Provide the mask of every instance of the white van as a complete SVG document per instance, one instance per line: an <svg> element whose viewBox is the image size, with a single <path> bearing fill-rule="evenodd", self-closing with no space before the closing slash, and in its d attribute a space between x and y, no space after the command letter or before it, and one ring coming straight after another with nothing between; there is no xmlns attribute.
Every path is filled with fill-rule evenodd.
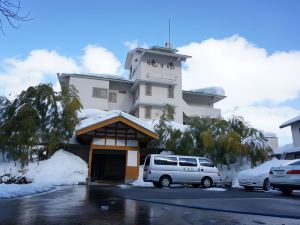
<svg viewBox="0 0 300 225"><path fill-rule="evenodd" d="M218 170L211 161L204 157L188 156L167 155L151 154L146 157L144 165L143 180L146 182L153 182L155 187L168 187L172 184L191 184L195 187L199 187L200 183L204 188L208 188L215 184L221 182L220 174Z"/></svg>

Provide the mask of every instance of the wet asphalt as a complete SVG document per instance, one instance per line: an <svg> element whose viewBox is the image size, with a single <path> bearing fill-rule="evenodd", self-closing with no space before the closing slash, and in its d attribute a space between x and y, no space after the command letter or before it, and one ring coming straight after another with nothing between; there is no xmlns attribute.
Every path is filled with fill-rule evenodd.
<svg viewBox="0 0 300 225"><path fill-rule="evenodd" d="M223 192L209 191L199 188L196 189L192 188L176 187L164 189L130 187L122 188L117 186L101 185L91 185L89 186L82 186L64 187L52 192L20 198L12 199L0 199L0 224L8 225L13 224L107 224L140 224L145 225L156 224L171 225L195 224L216 225L220 224L231 225L247 224L296 225L300 225L300 193L298 192L291 196L287 196L275 191L267 192L259 191L251 192L235 189L229 189Z"/></svg>

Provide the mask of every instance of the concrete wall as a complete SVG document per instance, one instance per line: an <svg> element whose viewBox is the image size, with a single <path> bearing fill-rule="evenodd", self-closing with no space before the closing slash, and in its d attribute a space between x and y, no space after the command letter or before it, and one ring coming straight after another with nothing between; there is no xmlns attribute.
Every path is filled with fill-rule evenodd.
<svg viewBox="0 0 300 225"><path fill-rule="evenodd" d="M78 94L81 102L83 106L83 108L90 108L97 109L108 110L108 93L107 95L107 99L99 98L92 97L93 87L99 88L103 88L109 90L109 81L92 79L88 79L77 77L70 77L69 85L74 85L77 90L78 90Z"/></svg>
<svg viewBox="0 0 300 225"><path fill-rule="evenodd" d="M300 147L300 122L297 123L292 125L291 124L291 129L293 141L294 147Z"/></svg>
<svg viewBox="0 0 300 225"><path fill-rule="evenodd" d="M117 94L117 101L116 103L108 102L108 110L120 110L124 111L128 113L133 103L133 93L130 92L131 86L131 84L124 83L118 82L110 82L109 87L109 92L112 92ZM124 93L125 91L126 93L126 94Z"/></svg>

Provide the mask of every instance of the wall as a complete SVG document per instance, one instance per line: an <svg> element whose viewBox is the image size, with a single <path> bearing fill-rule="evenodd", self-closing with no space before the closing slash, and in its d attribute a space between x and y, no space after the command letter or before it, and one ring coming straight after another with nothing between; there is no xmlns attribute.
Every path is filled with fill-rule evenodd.
<svg viewBox="0 0 300 225"><path fill-rule="evenodd" d="M78 92L79 97L82 104L85 109L89 108L96 109L108 110L108 93L107 95L107 99L100 98L96 98L92 97L93 86L94 87L107 89L109 89L109 81L92 79L89 79L77 77L70 77L69 85L74 85Z"/></svg>
<svg viewBox="0 0 300 225"><path fill-rule="evenodd" d="M133 103L133 95L130 91L132 85L127 83L116 82L110 81L109 89L111 89L109 91L117 94L117 102L115 103L108 102L108 109L111 110L115 110L115 109L123 111L127 113L128 113ZM119 92L122 91L126 91L126 94L122 93Z"/></svg>
<svg viewBox="0 0 300 225"><path fill-rule="evenodd" d="M300 122L297 123L292 125L291 126L292 135L294 147L300 147Z"/></svg>

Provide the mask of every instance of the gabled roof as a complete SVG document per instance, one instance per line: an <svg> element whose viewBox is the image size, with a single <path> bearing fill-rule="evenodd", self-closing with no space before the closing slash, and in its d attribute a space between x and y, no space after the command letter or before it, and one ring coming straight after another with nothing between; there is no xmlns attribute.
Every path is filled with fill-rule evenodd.
<svg viewBox="0 0 300 225"><path fill-rule="evenodd" d="M119 110L114 110L112 111L104 112L92 116L82 120L75 128L76 134L78 136L89 132L109 125L118 122L122 122L127 125L150 137L154 139L158 139L159 137L155 132L151 126L150 126L145 122L133 116L123 112Z"/></svg>
<svg viewBox="0 0 300 225"><path fill-rule="evenodd" d="M280 128L283 128L294 124L300 122L300 115L298 116L297 116L291 119L280 125Z"/></svg>

